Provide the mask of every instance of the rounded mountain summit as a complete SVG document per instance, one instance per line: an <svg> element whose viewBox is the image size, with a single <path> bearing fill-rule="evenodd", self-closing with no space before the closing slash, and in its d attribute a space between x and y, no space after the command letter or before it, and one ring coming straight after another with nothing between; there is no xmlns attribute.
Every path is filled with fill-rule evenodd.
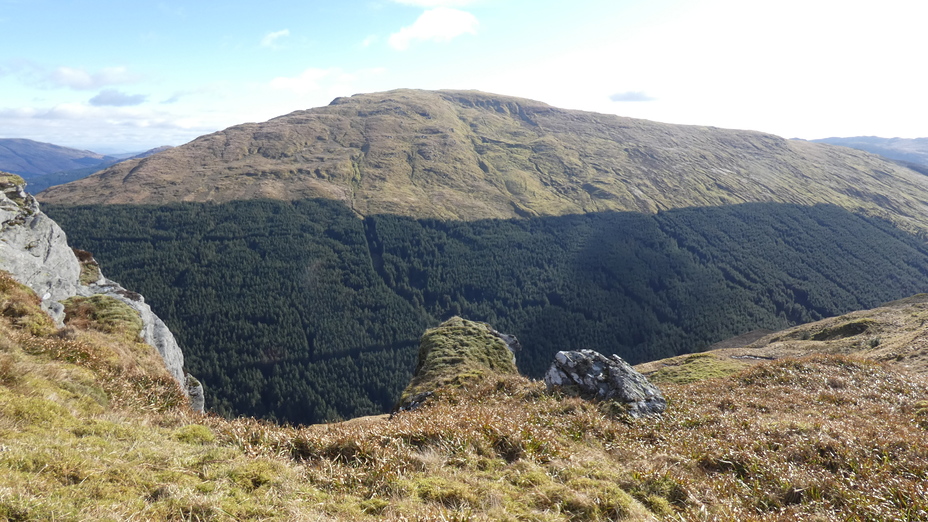
<svg viewBox="0 0 928 522"><path fill-rule="evenodd" d="M342 201L360 215L397 214L417 217L467 220L573 214L609 210L651 213L672 208L760 202L776 202L809 205L825 203L891 219L907 228L928 229L928 177L872 154L841 147L786 139L759 132L667 124L610 115L556 108L537 101L470 91L426 91L405 89L336 99L328 106L298 111L263 122L237 125L149 157L122 162L84 179L49 189L39 195L40 201L58 204L161 204L180 201L213 202L265 198L287 200L322 198Z"/></svg>

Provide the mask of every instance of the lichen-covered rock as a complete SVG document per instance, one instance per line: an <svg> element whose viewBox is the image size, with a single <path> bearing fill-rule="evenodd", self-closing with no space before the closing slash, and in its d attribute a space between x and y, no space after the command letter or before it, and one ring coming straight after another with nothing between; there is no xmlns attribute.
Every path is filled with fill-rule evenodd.
<svg viewBox="0 0 928 522"><path fill-rule="evenodd" d="M190 407L193 410L201 413L205 411L205 396L204 389L201 383L191 375L185 373L186 390L189 397Z"/></svg>
<svg viewBox="0 0 928 522"><path fill-rule="evenodd" d="M612 401L625 405L627 413L634 417L663 412L666 406L666 402L660 390L622 359L616 355L607 357L593 350L559 351L544 378L549 390L559 390L591 400Z"/></svg>
<svg viewBox="0 0 928 522"><path fill-rule="evenodd" d="M395 410L407 409L412 404L419 404L433 392L444 386L456 386L494 374L518 374L514 353L520 346L515 336L500 333L486 324L453 317L435 328L426 331L421 338L418 363L412 380L403 393Z"/></svg>
<svg viewBox="0 0 928 522"><path fill-rule="evenodd" d="M65 233L54 221L41 212L35 199L25 191L24 182L19 176L0 172L0 269L9 272L16 280L32 289L42 299L42 308L49 313L59 327L64 324L64 307L60 302L75 296L89 297L100 294L111 296L125 303L138 312L143 326L140 334L143 340L157 349L167 368L189 396L191 389L199 392L199 411L202 411L203 385L189 386L185 372L183 354L172 333L139 294L129 291L102 275L91 253L73 249L68 245ZM192 407L197 408L191 396Z"/></svg>
<svg viewBox="0 0 928 522"><path fill-rule="evenodd" d="M58 302L77 294L81 269L79 263L67 242L65 234L57 224L40 211L36 200L24 191L24 182L17 176L0 172L0 268L12 274L14 278L32 289L42 300L42 307L50 314L57 324L61 325L64 318L64 307Z"/></svg>

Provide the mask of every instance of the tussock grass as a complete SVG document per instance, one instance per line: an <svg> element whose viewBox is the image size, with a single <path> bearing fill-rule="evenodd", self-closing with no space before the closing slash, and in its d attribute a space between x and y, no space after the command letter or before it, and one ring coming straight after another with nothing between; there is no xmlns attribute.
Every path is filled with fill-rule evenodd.
<svg viewBox="0 0 928 522"><path fill-rule="evenodd" d="M56 328L52 319L40 308L41 301L29 288L21 284L11 277L9 273L0 270L0 316L11 319L12 325L16 328L25 330L33 335L40 336L47 335L55 332Z"/></svg>
<svg viewBox="0 0 928 522"><path fill-rule="evenodd" d="M16 323L16 317L0 316L0 520L524 520L545 521L632 520L928 520L928 382L878 364L840 356L816 356L762 364L730 376L684 384L664 384L669 409L662 417L616 420L581 399L548 395L541 383L497 372L439 389L423 407L387 418L317 426L283 426L246 418L230 420L191 413L154 352L115 333L75 328L40 336Z"/></svg>
<svg viewBox="0 0 928 522"><path fill-rule="evenodd" d="M701 353L702 354L687 355L665 360L663 367L648 376L651 381L656 384L674 383L679 384L685 384L712 378L729 376L745 369L749 364L727 358L717 357L711 354Z"/></svg>
<svg viewBox="0 0 928 522"><path fill-rule="evenodd" d="M0 187L15 186L21 186L25 185L25 181L21 176L10 173L4 171L0 171Z"/></svg>
<svg viewBox="0 0 928 522"><path fill-rule="evenodd" d="M138 340L143 326L139 313L123 302L111 296L97 294L89 297L74 296L64 301L66 317L65 322L70 325L84 329L92 329L108 333L117 334L130 341Z"/></svg>

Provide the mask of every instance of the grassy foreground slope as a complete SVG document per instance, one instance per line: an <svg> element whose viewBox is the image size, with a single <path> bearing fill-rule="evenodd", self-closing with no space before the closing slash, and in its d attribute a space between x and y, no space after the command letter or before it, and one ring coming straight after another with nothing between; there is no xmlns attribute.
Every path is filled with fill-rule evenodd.
<svg viewBox="0 0 928 522"><path fill-rule="evenodd" d="M264 200L220 204L124 205L68 207L45 205L45 211L63 227L73 245L92 251L109 276L139 291L170 326L185 352L186 363L210 391L208 409L227 415L244 414L304 424L390 411L415 368L417 339L425 329L455 315L489 323L523 341L518 363L523 374L540 378L558 350L592 348L618 354L634 364L705 349L714 342L758 328L777 329L883 303L928 290L928 248L922 240L884 221L855 214L835 206L805 206L764 203L670 210L653 215L611 212L508 220L448 221L380 215L360 220L345 205L329 200L276 201Z"/></svg>
<svg viewBox="0 0 928 522"><path fill-rule="evenodd" d="M595 404L544 393L543 385L517 376L492 376L477 383L440 390L429 404L391 419L377 418L298 428L247 419L232 420L191 414L179 400L179 391L150 350L143 352L120 327L108 334L87 323L57 331L38 309L36 297L0 273L0 520L523 520L546 521L646 520L923 520L928 518L928 453L923 442L928 426L928 383L882 365L833 355L766 363L730 377L663 388L670 405L662 417L631 421L606 417Z"/></svg>

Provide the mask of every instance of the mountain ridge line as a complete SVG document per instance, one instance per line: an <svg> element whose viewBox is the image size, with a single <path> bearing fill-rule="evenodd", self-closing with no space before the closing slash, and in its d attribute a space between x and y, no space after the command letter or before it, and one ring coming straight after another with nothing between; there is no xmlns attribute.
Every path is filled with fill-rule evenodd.
<svg viewBox="0 0 928 522"><path fill-rule="evenodd" d="M239 124L150 157L120 163L82 180L46 190L37 196L41 201L60 204L161 204L177 201L219 202L263 198L290 200L322 197L346 202L358 215L395 214L429 218L465 220L560 215L610 210L653 213L664 209L751 202L834 203L850 210L888 218L911 230L928 230L928 177L866 152L777 137L760 132L665 124L611 115L561 109L530 100L471 91L423 91L402 89L336 99L328 106L293 112L264 122Z"/></svg>

